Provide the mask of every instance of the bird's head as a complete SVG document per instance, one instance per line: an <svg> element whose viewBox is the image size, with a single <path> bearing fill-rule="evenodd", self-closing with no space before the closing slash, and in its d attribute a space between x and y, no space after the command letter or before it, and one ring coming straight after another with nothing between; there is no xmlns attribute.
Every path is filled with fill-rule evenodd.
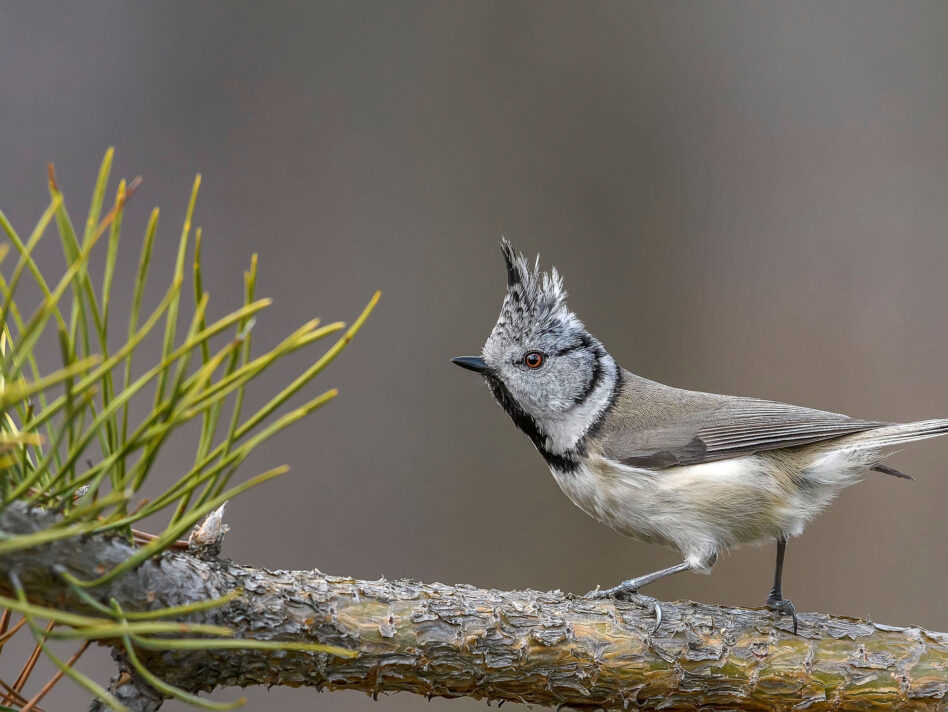
<svg viewBox="0 0 948 712"><path fill-rule="evenodd" d="M587 403L598 393L609 376L615 379L615 365L598 340L591 336L577 316L568 309L562 278L554 267L549 273L540 272L538 261L531 268L524 256L514 251L505 238L501 244L507 275L507 289L499 317L483 348L481 357L460 357L452 360L458 365L484 375L495 397L519 426L531 435L538 447L543 448L529 428L534 427L544 439L556 435L559 426L587 413ZM545 447L567 444L576 439L571 434L561 442L544 443ZM586 424L569 422L571 433Z"/></svg>

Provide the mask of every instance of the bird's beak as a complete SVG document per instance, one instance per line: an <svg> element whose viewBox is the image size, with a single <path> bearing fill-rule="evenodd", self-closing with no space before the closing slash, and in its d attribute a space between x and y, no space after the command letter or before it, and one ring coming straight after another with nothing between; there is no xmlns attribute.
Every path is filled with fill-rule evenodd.
<svg viewBox="0 0 948 712"><path fill-rule="evenodd" d="M482 358L478 357L457 357L452 359L452 363L453 363L465 369L473 371L477 373L484 373L490 369Z"/></svg>

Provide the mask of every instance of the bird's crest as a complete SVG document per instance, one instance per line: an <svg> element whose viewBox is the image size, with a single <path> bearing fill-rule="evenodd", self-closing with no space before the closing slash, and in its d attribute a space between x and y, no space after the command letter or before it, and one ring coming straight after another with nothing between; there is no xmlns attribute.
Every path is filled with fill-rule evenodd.
<svg viewBox="0 0 948 712"><path fill-rule="evenodd" d="M539 255L531 267L522 253L517 253L504 237L500 243L507 273L507 292L495 330L495 334L502 334L510 338L552 330L559 330L578 323L578 319L567 309L566 294L562 278L554 267L548 274L539 269Z"/></svg>

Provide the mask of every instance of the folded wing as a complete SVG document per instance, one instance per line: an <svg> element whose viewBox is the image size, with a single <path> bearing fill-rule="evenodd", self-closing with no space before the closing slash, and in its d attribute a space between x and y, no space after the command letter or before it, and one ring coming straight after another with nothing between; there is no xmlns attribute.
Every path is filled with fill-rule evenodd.
<svg viewBox="0 0 948 712"><path fill-rule="evenodd" d="M602 442L603 453L610 458L631 466L657 468L704 463L765 451L804 445L880 428L889 423L860 420L843 415L776 402L747 398L725 398L709 397L674 408L639 428L620 427L604 432Z"/></svg>

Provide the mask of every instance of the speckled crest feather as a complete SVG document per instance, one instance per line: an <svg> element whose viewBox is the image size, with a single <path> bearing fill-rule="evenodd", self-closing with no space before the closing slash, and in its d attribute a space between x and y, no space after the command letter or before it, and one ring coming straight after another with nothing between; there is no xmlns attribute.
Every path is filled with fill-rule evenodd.
<svg viewBox="0 0 948 712"><path fill-rule="evenodd" d="M565 325L574 326L580 325L579 320L567 309L566 294L562 278L554 266L549 273L540 271L538 255L532 269L522 253L515 252L508 240L504 237L500 243L507 271L507 292L496 327L494 332L510 338L527 334L534 335L555 329L562 329Z"/></svg>

